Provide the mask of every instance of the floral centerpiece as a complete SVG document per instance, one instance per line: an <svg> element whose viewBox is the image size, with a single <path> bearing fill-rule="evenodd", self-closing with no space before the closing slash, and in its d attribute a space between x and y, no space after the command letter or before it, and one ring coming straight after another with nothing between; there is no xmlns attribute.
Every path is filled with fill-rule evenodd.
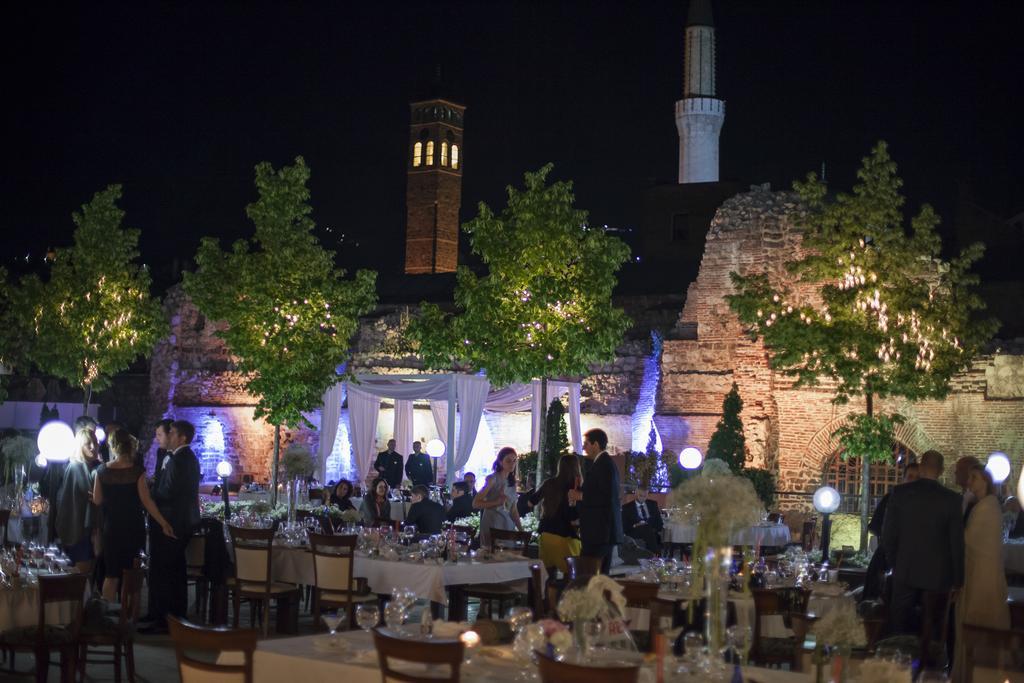
<svg viewBox="0 0 1024 683"><path fill-rule="evenodd" d="M818 680L821 680L821 669L823 662L823 646L830 646L834 655L833 664L832 680L837 682L845 680L846 662L849 658L851 648L862 647L867 644L864 626L857 614L855 603L850 600L842 600L837 604L812 626L811 632L816 638L815 658L818 674Z"/></svg>
<svg viewBox="0 0 1024 683"><path fill-rule="evenodd" d="M622 585L606 575L598 575L591 578L585 588L577 588L564 591L557 607L558 615L563 622L572 622L573 632L578 647L582 650L586 650L586 626L588 622L601 621L608 639L624 643L628 649L636 649L623 620L626 609L626 601Z"/></svg>
<svg viewBox="0 0 1024 683"><path fill-rule="evenodd" d="M669 506L677 509L672 519L697 526L697 532L693 548L694 581L697 585L704 579L706 603L705 628L710 652L719 652L724 644L728 585L732 558L730 539L736 531L761 523L765 510L749 478L734 476L727 463L719 459L708 459L704 464L700 475L683 482L669 495Z"/></svg>

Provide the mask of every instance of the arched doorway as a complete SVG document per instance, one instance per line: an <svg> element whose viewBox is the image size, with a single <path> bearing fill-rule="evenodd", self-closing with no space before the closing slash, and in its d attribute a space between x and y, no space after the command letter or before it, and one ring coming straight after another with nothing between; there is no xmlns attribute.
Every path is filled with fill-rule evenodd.
<svg viewBox="0 0 1024 683"><path fill-rule="evenodd" d="M824 483L835 488L841 494L841 505L837 512L859 514L861 505L862 462L860 457L842 458L842 451L836 451L830 458L829 463L824 472ZM894 442L891 459L883 462L875 462L871 464L869 481L870 503L869 513L873 511L879 500L896 485L900 482L903 471L907 464L917 460L917 455L902 443Z"/></svg>

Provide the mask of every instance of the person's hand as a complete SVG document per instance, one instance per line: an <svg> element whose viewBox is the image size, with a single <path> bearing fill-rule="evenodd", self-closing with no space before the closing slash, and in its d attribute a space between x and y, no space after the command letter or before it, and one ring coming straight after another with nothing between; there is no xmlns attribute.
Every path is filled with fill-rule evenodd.
<svg viewBox="0 0 1024 683"><path fill-rule="evenodd" d="M568 498L570 502L574 503L582 500L582 493L575 489L573 489L568 492Z"/></svg>
<svg viewBox="0 0 1024 683"><path fill-rule="evenodd" d="M161 529L164 535L171 539L175 539L177 538L170 523L165 520L161 525Z"/></svg>

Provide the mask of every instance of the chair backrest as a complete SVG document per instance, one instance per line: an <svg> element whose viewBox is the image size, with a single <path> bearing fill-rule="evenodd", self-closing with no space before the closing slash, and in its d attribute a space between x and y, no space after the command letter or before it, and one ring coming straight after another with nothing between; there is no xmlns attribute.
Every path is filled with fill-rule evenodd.
<svg viewBox="0 0 1024 683"><path fill-rule="evenodd" d="M522 532L511 530L495 529L491 528L491 546L490 550L494 552L499 548L503 547L507 548L512 547L517 548L521 548L525 552L533 533L526 531Z"/></svg>
<svg viewBox="0 0 1024 683"><path fill-rule="evenodd" d="M40 575L38 579L39 590L37 639L41 644L45 642L46 620L47 605L58 603L70 603L72 607L72 616L66 627L71 633L74 639L77 639L82 625L86 585L89 577L83 572L63 575Z"/></svg>
<svg viewBox="0 0 1024 683"><path fill-rule="evenodd" d="M997 629L973 625L964 623L962 628L961 637L963 642L964 662L963 674L965 683L972 683L975 667L998 672L998 676L986 676L985 679L1004 680L1022 680L1024 676L1012 675L1024 673L1024 629Z"/></svg>
<svg viewBox="0 0 1024 683"><path fill-rule="evenodd" d="M538 665L541 683L637 683L639 675L639 665L633 666L586 666L558 661L542 653L538 653Z"/></svg>
<svg viewBox="0 0 1024 683"><path fill-rule="evenodd" d="M314 567L315 586L319 589L342 592L350 592L353 588L353 571L354 553L359 537L352 535L323 535L310 533L309 537Z"/></svg>
<svg viewBox="0 0 1024 683"><path fill-rule="evenodd" d="M755 642L759 639L762 617L776 615L782 616L788 627L791 625L791 615L806 615L811 593L810 589L794 588L755 589L752 590L755 607L755 619L753 627L753 633Z"/></svg>
<svg viewBox="0 0 1024 683"><path fill-rule="evenodd" d="M568 572L568 579L575 581L586 580L595 575L600 573L602 558L585 556L568 556L566 560Z"/></svg>
<svg viewBox="0 0 1024 683"><path fill-rule="evenodd" d="M142 584L145 574L145 570L137 568L123 570L120 597L121 606L119 616L120 625L134 624L138 618L140 605Z"/></svg>
<svg viewBox="0 0 1024 683"><path fill-rule="evenodd" d="M533 563L530 565L532 597L531 605L535 619L540 619L544 614L545 585L542 579L542 567L540 563Z"/></svg>
<svg viewBox="0 0 1024 683"><path fill-rule="evenodd" d="M409 683L435 683L447 681L451 683L459 683L464 646L459 640L444 640L436 639L426 640L402 638L392 631L378 627L373 630L373 637L378 656L383 682L398 681ZM444 676L439 672L430 672L424 675L416 675L405 670L392 668L392 660L435 665L448 665L448 675Z"/></svg>
<svg viewBox="0 0 1024 683"><path fill-rule="evenodd" d="M645 641L648 646L653 646L654 629L657 625L654 614L660 584L632 581L619 581L623 588L623 595L626 600L626 613L624 617L629 621L629 631L647 634Z"/></svg>
<svg viewBox="0 0 1024 683"><path fill-rule="evenodd" d="M253 683L253 655L257 642L257 630L246 629L205 628L168 616L167 620L170 634L175 646L181 683ZM193 655L197 652L242 652L244 661L240 664L217 663L209 658L197 658Z"/></svg>
<svg viewBox="0 0 1024 683"><path fill-rule="evenodd" d="M271 582L271 573L273 540L275 533L275 529L252 529L229 526L235 558L234 565L235 579L240 582L265 583L268 590Z"/></svg>
<svg viewBox="0 0 1024 683"><path fill-rule="evenodd" d="M206 536L204 532L200 534L192 534L186 547L186 563L188 568L194 569L203 567L205 563Z"/></svg>
<svg viewBox="0 0 1024 683"><path fill-rule="evenodd" d="M311 488L308 495L310 502L317 500L322 501L326 499L324 489L320 488Z"/></svg>

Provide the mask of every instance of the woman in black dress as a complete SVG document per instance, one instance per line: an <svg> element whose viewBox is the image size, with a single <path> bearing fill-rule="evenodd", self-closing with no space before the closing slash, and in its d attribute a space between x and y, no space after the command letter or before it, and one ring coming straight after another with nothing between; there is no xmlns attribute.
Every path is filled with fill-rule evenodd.
<svg viewBox="0 0 1024 683"><path fill-rule="evenodd" d="M93 491L93 502L102 509L102 552L104 564L103 597L110 602L116 599L117 586L124 570L131 568L134 560L145 547L145 524L143 510L148 511L167 537L175 538L172 527L162 515L150 496L143 465L136 461L137 440L124 429L119 429L109 437L111 461L97 469Z"/></svg>
<svg viewBox="0 0 1024 683"><path fill-rule="evenodd" d="M355 506L351 501L351 497L353 489L351 482L345 479L340 479L331 493L329 501L330 505L337 506L341 511L354 510Z"/></svg>

